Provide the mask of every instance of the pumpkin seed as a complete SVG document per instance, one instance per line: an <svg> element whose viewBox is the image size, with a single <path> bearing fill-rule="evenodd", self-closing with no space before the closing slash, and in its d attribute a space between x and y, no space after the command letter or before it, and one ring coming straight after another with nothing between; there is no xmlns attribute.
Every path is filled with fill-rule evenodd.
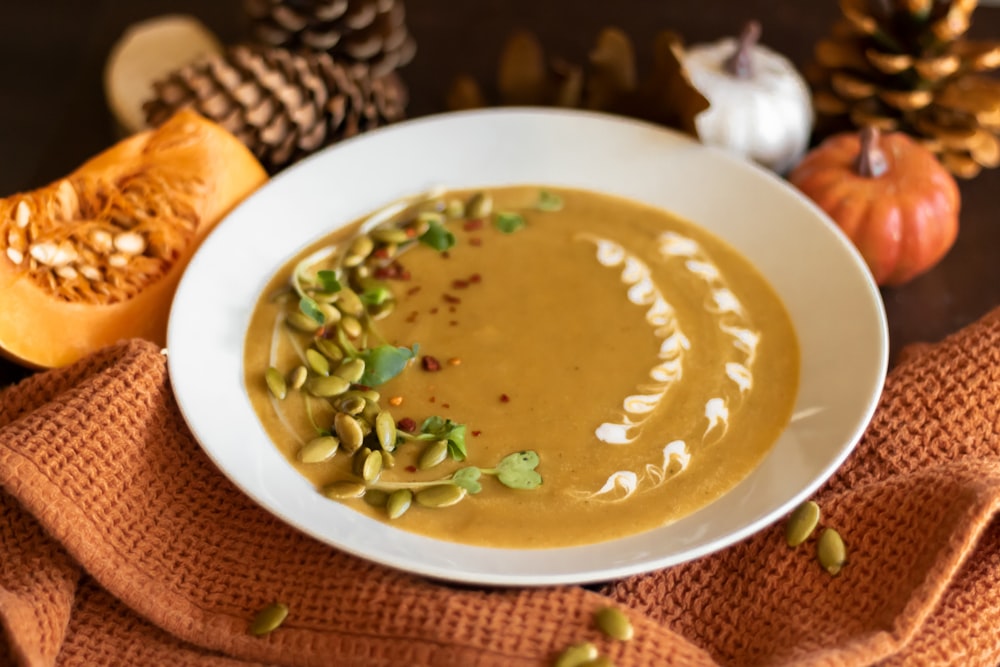
<svg viewBox="0 0 1000 667"><path fill-rule="evenodd" d="M491 214L493 206L493 202L491 196L483 192L477 192L468 201L465 209L467 218L485 218Z"/></svg>
<svg viewBox="0 0 1000 667"><path fill-rule="evenodd" d="M364 481L371 483L377 481L383 469L382 460L382 453L379 451L373 451L366 456L363 463L361 476Z"/></svg>
<svg viewBox="0 0 1000 667"><path fill-rule="evenodd" d="M379 508L386 508L390 493L379 489L368 489L363 497L364 502L371 506Z"/></svg>
<svg viewBox="0 0 1000 667"><path fill-rule="evenodd" d="M296 310L286 315L285 322L294 329L306 333L314 333L322 326L312 318L300 311Z"/></svg>
<svg viewBox="0 0 1000 667"><path fill-rule="evenodd" d="M389 316L395 310L395 301L390 299L374 305L369 308L369 315L374 320L381 320Z"/></svg>
<svg viewBox="0 0 1000 667"><path fill-rule="evenodd" d="M348 254L362 257L362 259L370 255L374 248L374 243L372 238L366 235L354 238L354 240L349 249Z"/></svg>
<svg viewBox="0 0 1000 667"><path fill-rule="evenodd" d="M380 410L378 403L370 400L368 400L363 411L362 410L361 416L366 424L373 424Z"/></svg>
<svg viewBox="0 0 1000 667"><path fill-rule="evenodd" d="M414 494L408 489L399 489L392 492L389 496L386 505L387 516L391 519L395 519L400 517L410 508Z"/></svg>
<svg viewBox="0 0 1000 667"><path fill-rule="evenodd" d="M376 241L383 244L390 244L388 243L399 244L406 243L409 239L407 232L403 229L395 227L381 227L371 231L371 237Z"/></svg>
<svg viewBox="0 0 1000 667"><path fill-rule="evenodd" d="M587 662L598 658L598 648L592 643L586 642L570 646L559 655L555 663L554 667L580 667Z"/></svg>
<svg viewBox="0 0 1000 667"><path fill-rule="evenodd" d="M319 303L318 308L324 316L324 324L327 325L335 324L341 320L342 314L335 306L327 303Z"/></svg>
<svg viewBox="0 0 1000 667"><path fill-rule="evenodd" d="M382 454L383 464L383 469L390 470L395 467L395 463L396 463L394 455L390 452L382 450Z"/></svg>
<svg viewBox="0 0 1000 667"><path fill-rule="evenodd" d="M372 452L372 450L366 446L360 448L354 453L351 464L352 473L358 477L362 476L364 462Z"/></svg>
<svg viewBox="0 0 1000 667"><path fill-rule="evenodd" d="M306 360L310 368L316 373L321 376L328 376L330 373L330 367L328 359L317 350L310 348L305 351Z"/></svg>
<svg viewBox="0 0 1000 667"><path fill-rule="evenodd" d="M395 450L397 436L395 422L391 414L387 411L382 411L375 417L375 429L377 437L381 446L385 451L390 452Z"/></svg>
<svg viewBox="0 0 1000 667"><path fill-rule="evenodd" d="M792 547L798 546L807 540L819 523L820 511L818 504L812 501L806 501L798 506L791 514L785 527L785 536L787 544Z"/></svg>
<svg viewBox="0 0 1000 667"><path fill-rule="evenodd" d="M356 318L363 314L365 307L359 296L353 291L347 288L345 288L340 291L341 296L335 304L342 314L352 316Z"/></svg>
<svg viewBox="0 0 1000 667"><path fill-rule="evenodd" d="M250 634L257 636L267 635L277 629L285 620L289 613L289 609L286 604L276 602L268 605L259 611L251 622L249 628Z"/></svg>
<svg viewBox="0 0 1000 667"><path fill-rule="evenodd" d="M303 386L308 376L308 371L305 366L299 365L289 374L288 381L288 386L292 389L298 390Z"/></svg>
<svg viewBox="0 0 1000 667"><path fill-rule="evenodd" d="M360 447L364 438L364 434L360 425L356 419L350 415L341 412L336 414L334 418L334 428L340 440L342 446L348 451L352 453L356 452ZM346 382L339 378L342 382Z"/></svg>
<svg viewBox="0 0 1000 667"><path fill-rule="evenodd" d="M457 199L449 199L445 208L445 213L449 219L459 219L465 217L465 206L461 200Z"/></svg>
<svg viewBox="0 0 1000 667"><path fill-rule="evenodd" d="M356 383L363 376L365 369L365 363L363 359L358 358L343 361L334 372L335 375L340 377L351 383Z"/></svg>
<svg viewBox="0 0 1000 667"><path fill-rule="evenodd" d="M340 326L345 334L350 338L357 338L363 331L363 326L357 318L353 316L345 316L340 323Z"/></svg>
<svg viewBox="0 0 1000 667"><path fill-rule="evenodd" d="M333 499L343 499L360 498L366 493L366 486L362 483L349 480L339 480L325 486L322 490L323 494L328 498Z"/></svg>
<svg viewBox="0 0 1000 667"><path fill-rule="evenodd" d="M319 463L330 459L335 455L339 447L339 441L332 436L320 436L309 441L300 449L297 455L300 462L307 463Z"/></svg>
<svg viewBox="0 0 1000 667"><path fill-rule="evenodd" d="M339 361L344 358L344 353L338 345L333 340L324 338L317 338L314 342L315 348L331 361Z"/></svg>
<svg viewBox="0 0 1000 667"><path fill-rule="evenodd" d="M305 390L310 394L316 397L323 398L329 398L341 394L349 389L350 383L340 377L334 376L318 376L307 379L304 385Z"/></svg>
<svg viewBox="0 0 1000 667"><path fill-rule="evenodd" d="M419 505L430 508L434 508L447 507L456 504L462 500L467 494L464 488L451 484L439 484L424 489L416 493L415 500Z"/></svg>
<svg viewBox="0 0 1000 667"><path fill-rule="evenodd" d="M363 410L366 404L365 399L357 395L351 396L342 396L335 405L336 409L351 415L357 415Z"/></svg>
<svg viewBox="0 0 1000 667"><path fill-rule="evenodd" d="M435 211L425 211L418 214L415 223L418 226L425 226L430 227L433 223L442 224L445 222L445 217L441 212Z"/></svg>
<svg viewBox="0 0 1000 667"><path fill-rule="evenodd" d="M435 467L444 461L448 455L448 444L447 440L438 440L427 445L420 454L417 461L417 468L421 470L426 470Z"/></svg>
<svg viewBox="0 0 1000 667"><path fill-rule="evenodd" d="M275 367L269 367L265 373L265 380L269 390L274 397L279 400L283 400L287 394L287 386L284 376Z"/></svg>
<svg viewBox="0 0 1000 667"><path fill-rule="evenodd" d="M831 528L826 528L821 534L817 546L817 555L820 565L830 574L836 576L845 564L847 559L846 552L846 547L842 538L837 531Z"/></svg>
<svg viewBox="0 0 1000 667"><path fill-rule="evenodd" d="M609 606L600 608L596 613L594 617L595 623L599 630L609 637L622 641L627 641L633 638L634 634L634 629L629 619L624 612L615 607Z"/></svg>

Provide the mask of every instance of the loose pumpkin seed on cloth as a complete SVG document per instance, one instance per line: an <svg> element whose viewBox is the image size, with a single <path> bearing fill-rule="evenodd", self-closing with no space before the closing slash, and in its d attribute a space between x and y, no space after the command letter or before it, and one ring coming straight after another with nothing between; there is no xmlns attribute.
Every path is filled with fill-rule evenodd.
<svg viewBox="0 0 1000 667"><path fill-rule="evenodd" d="M682 565L590 588L567 586L487 590L441 584L360 560L313 540L262 510L225 480L188 433L169 389L165 359L156 345L133 340L102 350L74 365L34 375L0 392L0 618L4 631L0 653L21 665L361 665L549 667L570 647L592 642L601 660L621 667L656 666L859 665L996 665L1000 660L1000 438L1000 308L954 336L906 355L890 374L874 419L855 452L813 498L822 509L822 525L800 547L788 548L784 520L722 551ZM834 577L816 562L817 539L824 528L834 528L847 546L847 561ZM632 628L628 642L612 638L595 626L595 613L610 606L623 612ZM259 636L248 631L260 611L279 601L290 610L282 622Z"/></svg>

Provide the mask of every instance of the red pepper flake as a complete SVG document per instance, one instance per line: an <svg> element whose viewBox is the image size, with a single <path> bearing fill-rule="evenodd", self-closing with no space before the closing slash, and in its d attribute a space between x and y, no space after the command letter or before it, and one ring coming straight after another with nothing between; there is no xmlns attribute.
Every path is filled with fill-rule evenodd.
<svg viewBox="0 0 1000 667"><path fill-rule="evenodd" d="M374 250L371 254L372 257L379 259L389 259L390 255L389 254L388 248L383 246Z"/></svg>
<svg viewBox="0 0 1000 667"><path fill-rule="evenodd" d="M421 359L421 366L425 371L434 372L439 371L441 368L440 362L434 357L429 355L424 355Z"/></svg>
<svg viewBox="0 0 1000 667"><path fill-rule="evenodd" d="M448 359L448 364L453 366L457 366L461 364L462 363L460 358L458 357L453 357Z"/></svg>
<svg viewBox="0 0 1000 667"><path fill-rule="evenodd" d="M456 311L456 310L455 306L449 306L448 311L451 313L455 313Z"/></svg>
<svg viewBox="0 0 1000 667"><path fill-rule="evenodd" d="M430 314L437 314L439 311L440 310L436 307L434 307L429 310Z"/></svg>
<svg viewBox="0 0 1000 667"><path fill-rule="evenodd" d="M473 284L480 283L482 279L481 275L477 273L474 273L467 279L469 283Z"/></svg>
<svg viewBox="0 0 1000 667"><path fill-rule="evenodd" d="M454 320L452 320L448 322L450 326L458 326L458 321Z"/></svg>
<svg viewBox="0 0 1000 667"><path fill-rule="evenodd" d="M406 294L410 296L414 295L420 291L421 290L421 286L420 285L416 285L406 290Z"/></svg>
<svg viewBox="0 0 1000 667"><path fill-rule="evenodd" d="M449 409L451 407L449 403L442 403L441 407L445 409Z"/></svg>
<svg viewBox="0 0 1000 667"><path fill-rule="evenodd" d="M510 397L505 393L504 393L500 395L500 401L503 403L507 403L510 401Z"/></svg>
<svg viewBox="0 0 1000 667"><path fill-rule="evenodd" d="M412 433L416 431L417 427L416 421L409 417L404 417L397 422L397 427L398 429L408 433Z"/></svg>
<svg viewBox="0 0 1000 667"><path fill-rule="evenodd" d="M408 238L412 238L416 237L417 230L413 227L409 227L405 228L405 233Z"/></svg>
<svg viewBox="0 0 1000 667"><path fill-rule="evenodd" d="M452 287L455 289L463 289L469 287L469 282L461 279L457 279L452 281Z"/></svg>
<svg viewBox="0 0 1000 667"><path fill-rule="evenodd" d="M469 239L469 243L471 246L478 247L482 245L482 239L481 239L477 237L474 237Z"/></svg>
<svg viewBox="0 0 1000 667"><path fill-rule="evenodd" d="M479 437L481 435L482 431L478 430L474 430L470 433L475 437Z"/></svg>
<svg viewBox="0 0 1000 667"><path fill-rule="evenodd" d="M410 271L400 266L400 270L397 276L399 280L403 281L407 281L411 280L412 276Z"/></svg>
<svg viewBox="0 0 1000 667"><path fill-rule="evenodd" d="M440 251L440 256L444 259L449 259L450 257L450 252L446 250L441 252Z"/></svg>
<svg viewBox="0 0 1000 667"><path fill-rule="evenodd" d="M412 465L408 465L405 469L406 471L411 473L415 473L417 470L416 466Z"/></svg>
<svg viewBox="0 0 1000 667"><path fill-rule="evenodd" d="M428 399L431 404L436 403L436 397L432 396Z"/></svg>
<svg viewBox="0 0 1000 667"><path fill-rule="evenodd" d="M484 225L484 221L480 218L467 219L463 224L463 229L466 231L472 231L481 229Z"/></svg>
<svg viewBox="0 0 1000 667"><path fill-rule="evenodd" d="M396 407L401 406L404 400L402 396L393 396L388 399L388 402L391 406Z"/></svg>
<svg viewBox="0 0 1000 667"><path fill-rule="evenodd" d="M405 322L410 323L414 323L418 317L418 311L413 311L405 318Z"/></svg>
<svg viewBox="0 0 1000 667"><path fill-rule="evenodd" d="M450 304L457 304L461 303L461 298L445 293L442 297L444 301Z"/></svg>

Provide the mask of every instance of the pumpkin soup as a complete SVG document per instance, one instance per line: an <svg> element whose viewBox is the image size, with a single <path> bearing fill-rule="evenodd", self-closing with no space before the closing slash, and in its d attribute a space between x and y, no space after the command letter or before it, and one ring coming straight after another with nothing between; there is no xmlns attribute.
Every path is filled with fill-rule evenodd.
<svg viewBox="0 0 1000 667"><path fill-rule="evenodd" d="M478 192L448 192L398 203L309 246L272 278L252 315L244 352L245 382L252 404L270 438L290 462L326 496L406 530L446 540L493 547L540 548L600 542L655 528L699 509L732 488L756 466L788 423L797 390L800 353L790 319L775 292L745 258L707 231L656 208L608 195L572 189L517 186Z"/></svg>

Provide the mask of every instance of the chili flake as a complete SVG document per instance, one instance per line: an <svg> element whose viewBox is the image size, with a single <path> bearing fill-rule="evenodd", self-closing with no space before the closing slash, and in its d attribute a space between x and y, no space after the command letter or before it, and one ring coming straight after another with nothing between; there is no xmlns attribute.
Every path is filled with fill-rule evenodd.
<svg viewBox="0 0 1000 667"><path fill-rule="evenodd" d="M461 364L462 363L460 358L458 357L453 357L448 359L448 364L453 366L457 366Z"/></svg>
<svg viewBox="0 0 1000 667"><path fill-rule="evenodd" d="M508 403L510 401L510 397L505 393L500 395L500 401L504 403Z"/></svg>
<svg viewBox="0 0 1000 667"><path fill-rule="evenodd" d="M397 422L397 427L398 429L408 433L412 433L416 431L417 427L417 424L415 420L409 417L404 417Z"/></svg>
<svg viewBox="0 0 1000 667"><path fill-rule="evenodd" d="M403 396L393 396L388 399L388 403L392 406L397 407L403 403Z"/></svg>
<svg viewBox="0 0 1000 667"><path fill-rule="evenodd" d="M440 363L435 357L428 355L424 355L421 359L421 366L425 371L432 372L440 371L441 367Z"/></svg>
<svg viewBox="0 0 1000 667"><path fill-rule="evenodd" d="M467 219L463 224L463 229L466 231L472 231L481 229L484 225L484 221L480 218Z"/></svg>
<svg viewBox="0 0 1000 667"><path fill-rule="evenodd" d="M481 435L482 431L480 430L474 430L470 433L475 437L477 437Z"/></svg>
<svg viewBox="0 0 1000 667"><path fill-rule="evenodd" d="M442 298L446 302L450 304L457 304L461 303L461 298L445 293Z"/></svg>
<svg viewBox="0 0 1000 667"><path fill-rule="evenodd" d="M478 237L474 237L469 239L469 244L472 246L478 247L482 245L482 240Z"/></svg>

